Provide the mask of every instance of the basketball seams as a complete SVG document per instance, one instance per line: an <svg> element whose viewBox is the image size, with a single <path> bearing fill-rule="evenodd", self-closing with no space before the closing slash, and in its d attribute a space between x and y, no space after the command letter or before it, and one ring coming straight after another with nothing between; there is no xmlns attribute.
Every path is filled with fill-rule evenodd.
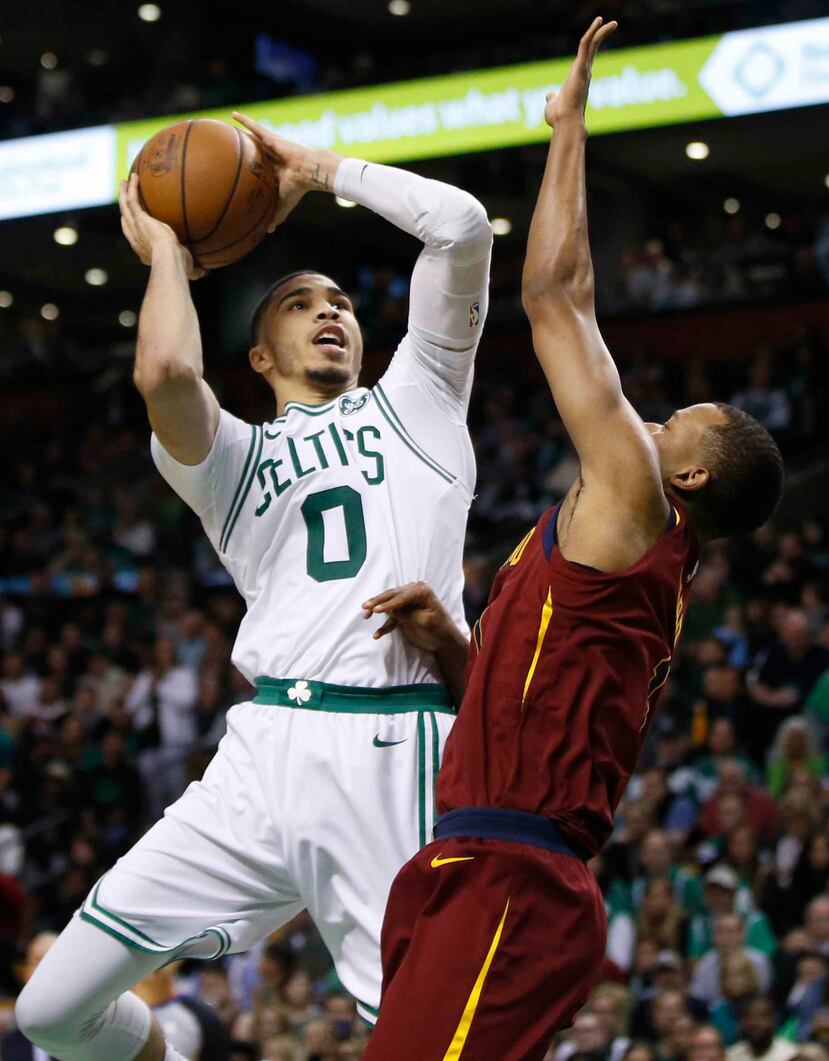
<svg viewBox="0 0 829 1061"><path fill-rule="evenodd" d="M180 182L181 210L185 235L185 243L190 250L191 241L186 204L186 154L189 137L195 121L191 119L187 123L187 128L182 146L182 150L180 168Z"/></svg>
<svg viewBox="0 0 829 1061"><path fill-rule="evenodd" d="M189 118L170 126L144 144L130 171L140 171L145 181L151 177L146 193L140 182L138 190L142 207L151 215L170 225L197 265L208 268L219 268L243 257L261 242L278 203L278 183L266 163L264 171L258 143L244 132L225 123ZM265 201L260 213L251 223L248 217L257 199ZM196 125L209 128L189 142ZM231 138L234 142L235 156L231 154ZM249 227L240 233L246 219ZM212 127L222 127L224 135Z"/></svg>
<svg viewBox="0 0 829 1061"><path fill-rule="evenodd" d="M225 218L234 198L241 174L244 157L244 150L239 129L233 129L236 134L238 150L236 172L225 204L215 224L210 230L191 245L191 251L199 244L210 238L220 227Z"/></svg>
<svg viewBox="0 0 829 1061"><path fill-rule="evenodd" d="M269 211L273 209L277 190L275 186L265 209L256 222L247 232L230 243L218 248L212 248L208 251L204 251L204 258L208 259L214 255L228 250L250 237L262 223Z"/></svg>

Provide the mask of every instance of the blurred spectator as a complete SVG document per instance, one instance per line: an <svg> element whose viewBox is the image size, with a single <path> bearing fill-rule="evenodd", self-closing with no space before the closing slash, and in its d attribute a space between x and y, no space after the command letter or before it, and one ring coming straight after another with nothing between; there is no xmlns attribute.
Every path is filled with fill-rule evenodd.
<svg viewBox="0 0 829 1061"><path fill-rule="evenodd" d="M694 969L689 988L693 996L711 1005L722 998L722 970L726 958L735 953L744 954L754 966L759 990L766 993L772 988L772 967L767 955L759 950L745 946L745 927L743 917L737 913L726 913L715 917L713 928L713 948L700 958Z"/></svg>
<svg viewBox="0 0 829 1061"><path fill-rule="evenodd" d="M775 1036L775 1017L773 1005L768 998L756 997L746 1003L742 1014L741 1027L742 1039L727 1051L727 1061L789 1061L797 1052L796 1046L792 1043Z"/></svg>
<svg viewBox="0 0 829 1061"><path fill-rule="evenodd" d="M741 905L745 908L742 912L736 910L739 894L740 883L737 874L729 866L719 865L709 870L705 877L703 909L692 917L689 928L688 956L692 958L701 957L714 947L713 926L715 918L739 912L743 918L743 926L746 945L770 957L776 949L776 939L767 918L762 912L754 910L752 896L744 896Z"/></svg>

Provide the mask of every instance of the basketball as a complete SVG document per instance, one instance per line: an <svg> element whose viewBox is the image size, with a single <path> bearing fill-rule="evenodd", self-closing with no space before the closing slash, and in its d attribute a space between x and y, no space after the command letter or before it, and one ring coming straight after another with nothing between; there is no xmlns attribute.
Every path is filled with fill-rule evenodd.
<svg viewBox="0 0 829 1061"><path fill-rule="evenodd" d="M244 131L223 122L210 119L192 119L172 123L144 144L131 169L138 174L140 198L143 206L152 217L169 225L191 253L197 266L213 270L237 261L257 246L266 234L277 204L277 185L273 167L264 156L260 144Z"/></svg>

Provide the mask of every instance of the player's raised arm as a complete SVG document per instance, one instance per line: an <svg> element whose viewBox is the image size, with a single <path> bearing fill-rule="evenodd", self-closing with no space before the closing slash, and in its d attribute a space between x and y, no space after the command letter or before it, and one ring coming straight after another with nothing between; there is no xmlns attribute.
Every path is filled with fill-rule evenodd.
<svg viewBox="0 0 829 1061"><path fill-rule="evenodd" d="M205 271L194 268L192 258L168 226L150 217L139 202L137 176L122 184L120 199L122 230L140 259L150 267L150 278L140 313L134 375L135 384L144 398L153 430L167 452L182 464L198 465L209 452L219 419L219 408L216 398L203 379L202 350L198 320L189 289L189 280L203 276Z"/></svg>
<svg viewBox="0 0 829 1061"><path fill-rule="evenodd" d="M308 190L328 191L363 205L418 239L425 245L411 276L409 331L416 353L428 371L461 400L467 400L473 359L486 317L492 231L484 208L471 194L449 185L397 168L343 157L326 150L314 150L286 141L239 113L233 116L264 143L277 168L280 206L274 221L279 225Z"/></svg>
<svg viewBox="0 0 829 1061"><path fill-rule="evenodd" d="M605 24L597 17L581 41L578 54L560 90L549 95L544 118L554 130L543 180L530 229L522 286L523 303L532 327L533 343L559 411L578 454L583 484L607 488L634 511L652 508L659 519L668 508L662 492L657 455L646 428L624 396L617 369L599 331L595 313L593 269L588 236L585 175L585 148L587 133L584 116L594 56L603 40L617 27L615 21Z"/></svg>

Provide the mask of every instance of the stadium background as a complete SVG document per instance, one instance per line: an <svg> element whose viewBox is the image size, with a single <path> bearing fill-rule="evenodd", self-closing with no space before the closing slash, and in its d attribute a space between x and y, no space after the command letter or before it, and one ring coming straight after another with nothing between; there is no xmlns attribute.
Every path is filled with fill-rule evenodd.
<svg viewBox="0 0 829 1061"><path fill-rule="evenodd" d="M829 385L829 104L642 129L593 138L588 149L591 225L602 326L622 370L626 391L644 418L663 420L675 406L712 397L734 401L763 421L781 442L789 472L788 495L774 522L748 539L706 549L685 629L681 654L609 847L595 867L605 890L610 924L608 962L592 1002L549 1054L561 1061L720 1061L829 1059L829 606L829 440L823 419ZM130 382L136 317L146 274L120 235L115 206L58 209L0 224L0 1027L49 930L60 930L96 878L204 765L222 734L225 711L249 692L227 661L242 607L195 520L152 469L143 407ZM403 0L170 3L113 5L13 2L0 9L0 202L6 149L29 136L195 111L568 56L593 14L620 18L612 50L824 16L819 1L642 0L569 3ZM574 459L533 356L520 306L520 270L529 218L543 165L542 144L402 162L469 189L498 220L490 316L479 356L471 419L480 477L466 545L467 608L471 620L482 610L492 572L530 523L565 491L574 474ZM250 309L274 275L305 265L330 273L355 295L367 345L366 381L375 378L405 328L407 280L417 247L369 213L311 194L279 232L243 262L195 284L209 379L231 411L253 420L271 417L267 395L245 365L245 328ZM216 967L185 965L152 990L195 997L212 1008L237 1046L206 1043L201 1057L285 1061L360 1058L365 1034L310 923L302 916L258 951ZM829 46L816 37L814 75L829 92ZM10 1029L0 1043L0 1057L19 1055Z"/></svg>

